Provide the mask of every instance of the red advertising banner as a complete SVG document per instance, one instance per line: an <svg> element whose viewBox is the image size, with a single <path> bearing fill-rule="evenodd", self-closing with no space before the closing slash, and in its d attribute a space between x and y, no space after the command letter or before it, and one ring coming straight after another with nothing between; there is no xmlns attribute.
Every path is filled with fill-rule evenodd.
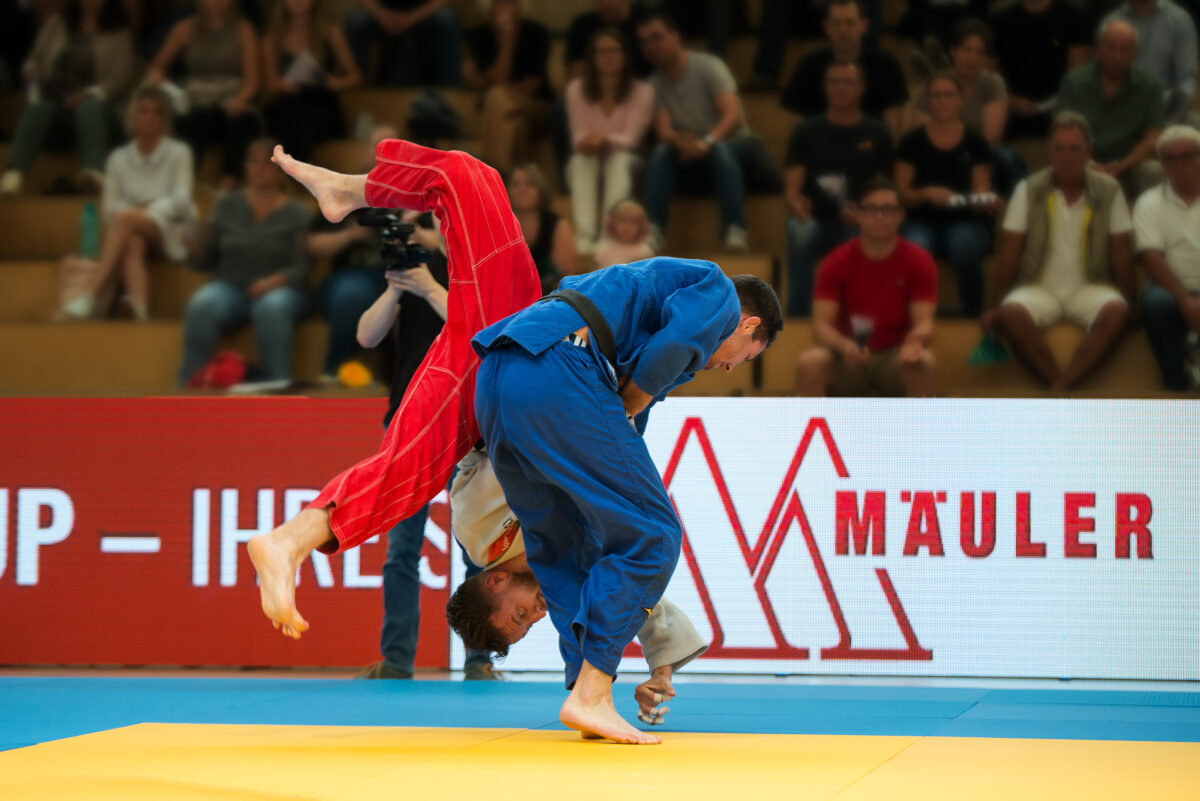
<svg viewBox="0 0 1200 801"><path fill-rule="evenodd" d="M0 664L124 664L302 666L362 666L377 658L382 611L381 570L386 554L386 535L347 554L310 559L301 569L297 604L313 628L298 643L278 635L260 611L255 575L243 544L255 533L269 530L296 513L334 474L377 450L385 404L382 399L324 400L301 398L161 398L157 399L0 399L0 568ZM421 630L417 666L446 667L449 648L444 612L449 582L449 516L444 496L433 504L421 565Z"/></svg>

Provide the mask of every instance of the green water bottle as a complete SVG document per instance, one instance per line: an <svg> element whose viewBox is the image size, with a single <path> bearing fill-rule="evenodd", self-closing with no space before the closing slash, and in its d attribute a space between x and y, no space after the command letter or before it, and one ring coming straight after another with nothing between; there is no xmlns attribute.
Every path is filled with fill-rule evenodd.
<svg viewBox="0 0 1200 801"><path fill-rule="evenodd" d="M85 258L94 259L98 257L100 250L100 223L96 201L89 200L84 205L80 220L80 255Z"/></svg>

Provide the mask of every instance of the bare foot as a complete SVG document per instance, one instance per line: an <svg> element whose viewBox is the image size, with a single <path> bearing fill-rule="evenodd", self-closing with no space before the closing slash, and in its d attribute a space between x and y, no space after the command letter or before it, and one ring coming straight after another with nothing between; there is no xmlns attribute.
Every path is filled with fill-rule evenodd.
<svg viewBox="0 0 1200 801"><path fill-rule="evenodd" d="M591 704L585 703L572 692L560 711L560 721L569 728L580 731L586 739L607 739L617 743L628 744L661 744L661 738L638 730L624 720L616 711L610 700Z"/></svg>
<svg viewBox="0 0 1200 801"><path fill-rule="evenodd" d="M316 199L323 215L331 222L340 222L351 212L367 206L365 198L365 176L352 176L336 172L297 160L285 152L281 146L277 145L271 159L287 174L306 188Z"/></svg>
<svg viewBox="0 0 1200 801"><path fill-rule="evenodd" d="M295 604L295 578L297 569L305 554L296 559L294 550L287 547L278 534L281 528L270 533L254 536L247 544L249 554L259 578L262 611L284 635L297 640L310 627L299 613Z"/></svg>

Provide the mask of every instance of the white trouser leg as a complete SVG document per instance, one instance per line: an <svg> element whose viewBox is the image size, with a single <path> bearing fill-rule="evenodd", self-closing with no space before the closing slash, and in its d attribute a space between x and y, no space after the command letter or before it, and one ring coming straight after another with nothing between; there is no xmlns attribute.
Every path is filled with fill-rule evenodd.
<svg viewBox="0 0 1200 801"><path fill-rule="evenodd" d="M570 158L567 165L567 178L570 190L577 242L586 243L594 242L597 234L598 216L597 203L598 199L600 166L598 157L574 153Z"/></svg>

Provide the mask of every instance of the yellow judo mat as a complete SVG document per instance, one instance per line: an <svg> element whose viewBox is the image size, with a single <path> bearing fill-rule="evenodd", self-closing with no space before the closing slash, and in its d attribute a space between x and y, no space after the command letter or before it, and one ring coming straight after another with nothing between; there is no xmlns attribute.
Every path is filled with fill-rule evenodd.
<svg viewBox="0 0 1200 801"><path fill-rule="evenodd" d="M639 747L584 741L572 732L525 729L407 728L343 726L225 725L146 723L0 752L0 798L4 801L56 801L60 799L279 801L294 799L361 801L389 799L519 799L527 801L706 799L837 799L940 800L1111 799L1200 800L1200 743L1091 740L770 734L664 733L664 745Z"/></svg>

